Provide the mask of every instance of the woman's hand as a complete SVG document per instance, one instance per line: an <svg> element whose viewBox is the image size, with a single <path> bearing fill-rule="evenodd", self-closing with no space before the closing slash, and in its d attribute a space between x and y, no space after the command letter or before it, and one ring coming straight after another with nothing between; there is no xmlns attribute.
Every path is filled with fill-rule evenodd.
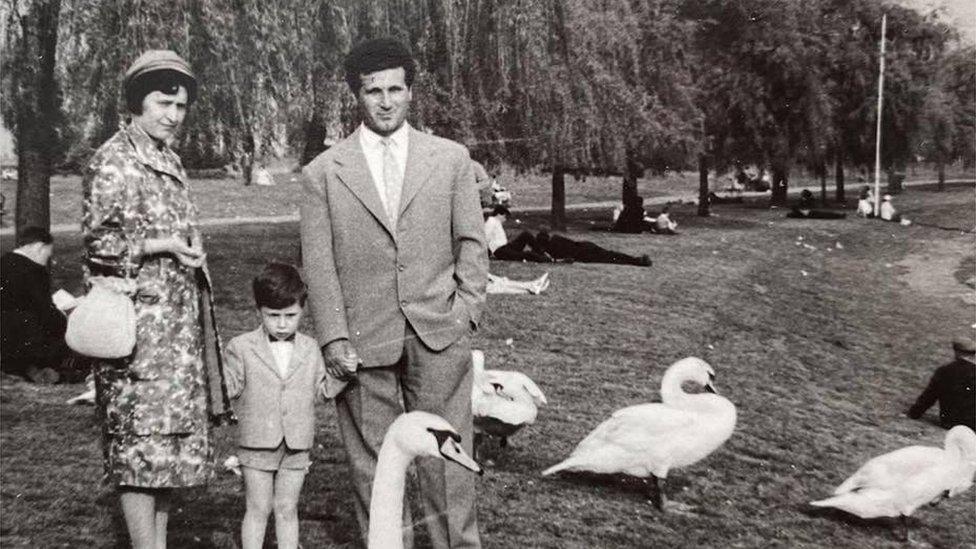
<svg viewBox="0 0 976 549"><path fill-rule="evenodd" d="M168 253L173 255L185 266L192 268L200 267L205 263L206 256L202 248L202 243L198 237L193 239L195 244L192 246L188 244L182 239L174 236L169 237L145 239L143 247L143 255L151 255Z"/></svg>

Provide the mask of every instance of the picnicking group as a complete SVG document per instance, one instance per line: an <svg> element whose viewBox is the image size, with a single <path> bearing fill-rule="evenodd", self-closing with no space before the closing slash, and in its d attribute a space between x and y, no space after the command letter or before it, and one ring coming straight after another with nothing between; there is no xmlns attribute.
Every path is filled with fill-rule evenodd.
<svg viewBox="0 0 976 549"><path fill-rule="evenodd" d="M116 489L132 547L165 547L175 489L206 485L215 473L214 428L236 422L236 459L243 477L246 506L239 532L244 549L261 548L271 516L278 548L299 547L298 502L312 462L316 402L332 399L348 461L352 506L362 539L372 547L412 546L410 506L403 504L403 474L412 457L427 456L415 463L424 519L433 547L480 547L475 474L481 467L471 459L473 435L506 437L535 419L535 406L546 403L540 389L521 373L486 370L470 339L480 324L487 293L540 294L550 286L549 272L527 282L489 274L489 259L546 263L599 263L651 267L649 255L631 255L545 231L522 231L510 238L503 225L512 215L503 196L484 219L470 153L462 145L414 128L408 123L416 66L409 50L396 40L381 37L354 46L344 61L346 80L363 118L358 128L303 167L300 221L302 269L274 261L255 274L251 290L257 317L253 329L222 343L214 313L213 288L197 209L190 196L187 175L171 144L201 89L189 64L174 51L152 50L139 55L124 74L122 95L130 120L93 154L83 180L84 282L90 293L79 300L52 296L48 266L55 242L49 232L38 228L21 231L17 248L2 257L2 362L5 370L39 382L57 381L65 358L82 352L91 363L103 446L104 481ZM666 510L663 487L668 470L703 459L733 434L736 407L719 395L685 393L681 383L692 381L710 389L716 372L700 359L685 359L670 367L662 382L662 403L627 407L596 428L565 461L547 471L623 472L655 479L654 503ZM955 362L939 369L908 415L917 417L938 400L942 426L973 426L974 345L958 340ZM645 214L641 197L633 196L614 221L613 231L677 234L667 206L656 217ZM632 433L645 433L649 446L608 456L603 450ZM314 334L298 332L304 314L312 316ZM817 217L806 202L795 210L803 217Z"/></svg>

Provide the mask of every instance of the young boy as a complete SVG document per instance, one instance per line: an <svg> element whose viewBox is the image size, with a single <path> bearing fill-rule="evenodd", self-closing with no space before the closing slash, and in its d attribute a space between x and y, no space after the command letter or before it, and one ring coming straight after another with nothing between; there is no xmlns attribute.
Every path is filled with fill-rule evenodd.
<svg viewBox="0 0 976 549"><path fill-rule="evenodd" d="M245 484L246 510L241 529L243 549L261 549L269 514L274 509L277 544L279 548L297 548L299 539L297 505L304 479L310 464L309 451L313 443L315 417L314 404L319 393L331 399L338 391L333 378L327 378L323 359L315 339L296 332L302 318L308 290L296 268L286 264L270 263L253 281L253 292L261 323L257 329L233 338L227 346L226 375L227 387L238 418L238 453Z"/></svg>

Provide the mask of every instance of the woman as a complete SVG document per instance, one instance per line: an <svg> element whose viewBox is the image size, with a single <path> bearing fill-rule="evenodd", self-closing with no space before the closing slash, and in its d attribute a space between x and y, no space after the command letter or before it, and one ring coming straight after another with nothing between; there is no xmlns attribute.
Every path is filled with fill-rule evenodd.
<svg viewBox="0 0 976 549"><path fill-rule="evenodd" d="M134 301L136 316L136 345L132 355L124 359L99 361L95 367L97 397L103 428L103 453L107 480L118 486L121 505L133 548L165 547L171 489L205 485L212 473L212 451L208 412L215 417L226 412L215 327L204 266L205 256L197 222L197 211L189 197L186 174L177 155L169 148L197 92L197 81L188 64L174 52L155 50L138 57L124 76L124 94L131 121L99 148L89 164L83 183L84 200L82 224L86 247L85 284L105 284L127 289Z"/></svg>

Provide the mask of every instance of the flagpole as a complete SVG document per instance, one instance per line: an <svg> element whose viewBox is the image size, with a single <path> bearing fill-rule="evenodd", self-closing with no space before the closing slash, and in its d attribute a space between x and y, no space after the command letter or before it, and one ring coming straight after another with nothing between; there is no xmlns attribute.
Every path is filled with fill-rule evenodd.
<svg viewBox="0 0 976 549"><path fill-rule="evenodd" d="M881 131L884 79L885 57L886 14L883 14L880 47L880 61L878 90L877 113L876 138L875 170L874 209L874 215L877 217L880 213L880 177L881 155Z"/></svg>

